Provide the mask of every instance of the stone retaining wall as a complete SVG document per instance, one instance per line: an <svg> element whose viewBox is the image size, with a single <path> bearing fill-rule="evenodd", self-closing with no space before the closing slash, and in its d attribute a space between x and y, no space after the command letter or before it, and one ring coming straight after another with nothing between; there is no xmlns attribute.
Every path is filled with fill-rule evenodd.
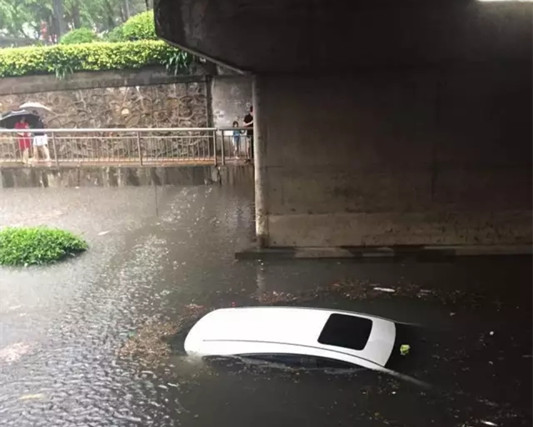
<svg viewBox="0 0 533 427"><path fill-rule="evenodd" d="M52 108L53 112L42 114L47 128L90 128L113 127L204 127L209 126L209 103L206 78L201 76L179 80L175 78L164 82L159 78L153 79L158 83L149 85L135 83L150 83L141 72L137 79L101 79L93 72L93 88L85 88L87 80L76 80L82 88L66 85L70 89L60 90L43 90L28 93L0 94L0 112L15 109L25 102L39 102ZM28 89L39 89L34 85ZM33 79L40 79L45 77L37 76ZM62 89L56 85L52 89ZM6 90L3 83L0 88ZM46 76L45 83L51 76ZM101 88L101 84L109 85ZM118 86L121 82L126 85Z"/></svg>
<svg viewBox="0 0 533 427"><path fill-rule="evenodd" d="M208 126L229 127L235 119L242 125L244 115L248 112L252 99L250 76L236 75L222 75L212 76L206 75L204 69L196 69L194 75L180 76L169 75L161 66L137 70L121 71L87 72L74 73L62 81L51 75L17 77L0 79L0 113L16 109L25 102L39 102L53 108L53 113L43 113L46 126L51 128L112 127L203 127Z"/></svg>

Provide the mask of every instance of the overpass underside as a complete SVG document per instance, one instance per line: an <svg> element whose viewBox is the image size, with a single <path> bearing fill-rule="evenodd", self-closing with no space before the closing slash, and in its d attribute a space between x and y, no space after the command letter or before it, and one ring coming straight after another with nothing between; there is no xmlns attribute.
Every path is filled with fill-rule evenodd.
<svg viewBox="0 0 533 427"><path fill-rule="evenodd" d="M416 0L359 2L342 0L158 0L155 5L157 33L170 42L205 57L254 76L256 207L258 241L265 247L303 246L462 245L531 244L532 165L532 6L526 3L486 3L454 0L429 2Z"/></svg>

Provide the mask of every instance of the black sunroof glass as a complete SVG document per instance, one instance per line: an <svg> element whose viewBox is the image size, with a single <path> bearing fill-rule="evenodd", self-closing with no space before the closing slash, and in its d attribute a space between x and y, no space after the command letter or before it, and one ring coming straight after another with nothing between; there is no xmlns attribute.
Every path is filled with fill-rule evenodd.
<svg viewBox="0 0 533 427"><path fill-rule="evenodd" d="M368 319L359 317L340 314L332 314L326 323L317 341L322 344L331 345L348 348L355 350L362 350L366 346L372 327L372 321Z"/></svg>

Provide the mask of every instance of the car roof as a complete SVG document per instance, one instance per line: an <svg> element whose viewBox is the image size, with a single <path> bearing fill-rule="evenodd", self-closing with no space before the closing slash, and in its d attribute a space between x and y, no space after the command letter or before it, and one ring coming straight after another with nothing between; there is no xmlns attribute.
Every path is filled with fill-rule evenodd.
<svg viewBox="0 0 533 427"><path fill-rule="evenodd" d="M247 349L250 353L273 352L311 354L329 357L319 350L329 350L328 354L342 360L352 357L363 358L383 366L389 358L394 338L394 324L387 320L365 314L345 311L298 307L242 307L215 310L209 313L197 322L188 334L185 345L187 351L214 355L218 351L225 354L231 354L232 349L241 352ZM328 320L334 314L342 314L372 321L368 345L359 350L339 346L329 345L319 342L319 338ZM338 357L341 352L344 356Z"/></svg>

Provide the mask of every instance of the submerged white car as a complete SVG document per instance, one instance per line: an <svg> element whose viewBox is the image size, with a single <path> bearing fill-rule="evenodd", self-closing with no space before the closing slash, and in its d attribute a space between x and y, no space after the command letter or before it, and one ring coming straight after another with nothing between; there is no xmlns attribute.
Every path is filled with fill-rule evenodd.
<svg viewBox="0 0 533 427"><path fill-rule="evenodd" d="M208 313L195 324L187 335L184 345L187 354L204 357L209 356L235 356L279 360L285 358L305 356L324 361L340 362L344 366L354 365L374 370L391 372L386 366L395 350L401 344L397 342L396 324L392 321L369 315L351 312L322 309L286 307L249 307L220 309Z"/></svg>

